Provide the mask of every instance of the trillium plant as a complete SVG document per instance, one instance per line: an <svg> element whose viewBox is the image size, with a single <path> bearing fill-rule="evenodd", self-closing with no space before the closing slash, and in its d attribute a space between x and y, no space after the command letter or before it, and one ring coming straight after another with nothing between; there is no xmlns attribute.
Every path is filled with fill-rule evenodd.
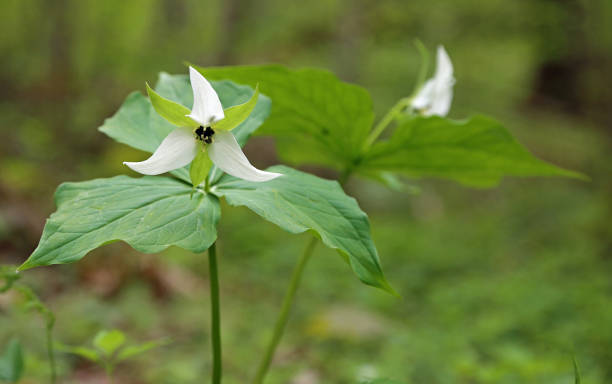
<svg viewBox="0 0 612 384"><path fill-rule="evenodd" d="M310 232L313 236L298 259L269 342L254 373L253 383L263 383L283 333L305 267L319 242L335 250L363 283L399 297L384 277L367 216L354 199L346 194L343 187L352 176L362 177L401 191L404 178L435 177L477 187L493 187L505 176L561 176L582 178L580 174L562 169L535 158L497 121L480 115L461 120L446 119L453 96L454 75L451 61L444 48L438 47L435 75L427 81L418 81L412 96L401 99L376 125L370 95L361 87L343 82L325 70L313 69L294 70L278 65L224 67L189 67L189 76L161 73L155 89L146 85L148 98L138 91L130 94L115 115L105 121L99 130L112 139L152 155L144 161L124 163L143 177L122 176L61 184L55 195L57 210L46 222L39 245L19 270L78 261L93 249L115 241L123 241L142 253L157 253L173 245L195 253L208 252L211 305L212 383L220 383L222 374L221 353L219 282L217 256L217 224L221 215L220 198L232 206L244 206L290 233ZM280 160L293 165L319 165L337 171L338 181L326 180L286 166L274 166L262 171L251 165L241 148L255 131L275 138Z"/></svg>

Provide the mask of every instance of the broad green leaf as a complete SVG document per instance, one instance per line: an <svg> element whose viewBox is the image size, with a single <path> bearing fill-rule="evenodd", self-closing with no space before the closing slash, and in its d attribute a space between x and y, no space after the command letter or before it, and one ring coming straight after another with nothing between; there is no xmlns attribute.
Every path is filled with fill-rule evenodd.
<svg viewBox="0 0 612 384"><path fill-rule="evenodd" d="M22 376L24 367L24 360L22 348L20 342L16 339L11 339L0 357L0 381L5 381L15 383L19 381Z"/></svg>
<svg viewBox="0 0 612 384"><path fill-rule="evenodd" d="M220 210L217 198L198 191L192 196L192 186L177 180L161 177L130 178L124 175L111 178L74 183L63 183L56 192L55 201L58 209L47 221L39 244L31 256L20 268L21 270L44 265L70 263L81 259L90 251L104 244L121 240L126 242L137 250L146 253L157 253L173 245L197 253L205 251L216 239L216 224L220 216Z"/></svg>
<svg viewBox="0 0 612 384"><path fill-rule="evenodd" d="M375 143L358 166L358 170L365 172L379 171L398 172L411 177L433 177L451 179L467 185L485 187L496 185L505 176L557 176L582 177L580 174L562 169L538 159L526 150L499 122L485 116L476 116L468 120L455 121L437 117L426 117L407 118L397 126L394 133L388 140Z"/></svg>
<svg viewBox="0 0 612 384"><path fill-rule="evenodd" d="M190 179L193 186L196 187L202 183L206 178L213 164L208 155L204 150L199 150L196 156L190 165Z"/></svg>
<svg viewBox="0 0 612 384"><path fill-rule="evenodd" d="M144 343L139 345L129 346L122 349L118 354L116 358L117 362L129 359L135 356L139 355L148 351L165 345L169 343L169 339L162 339Z"/></svg>
<svg viewBox="0 0 612 384"><path fill-rule="evenodd" d="M347 258L354 272L364 283L393 292L383 275L375 246L371 238L369 222L367 216L359 207L355 199L346 195L337 182L326 180L282 166L276 166L268 170L278 172L284 175L265 183L253 183L225 175L211 191L216 194L224 197L231 206L246 206L262 217L276 224L290 233L301 233L310 230L317 234L326 245L337 250Z"/></svg>
<svg viewBox="0 0 612 384"><path fill-rule="evenodd" d="M206 78L216 80L227 79L242 84L254 86L258 83L263 93L271 97L273 101L272 112L258 133L274 135L278 143L277 148L284 160L293 163L307 163L333 166L339 169L344 169L358 157L372 124L374 117L371 98L368 92L361 87L343 82L328 71L317 69L307 69L293 70L278 65L214 67L211 68L196 67Z"/></svg>
<svg viewBox="0 0 612 384"><path fill-rule="evenodd" d="M231 107L224 110L225 118L215 124L215 129L224 130L231 130L240 125L243 121L247 119L252 112L256 105L258 99L259 93L259 88L256 84L255 91L251 97L248 101L242 104Z"/></svg>
<svg viewBox="0 0 612 384"><path fill-rule="evenodd" d="M57 343L55 346L56 349L62 352L76 355L96 363L100 362L100 356L98 351L92 348L83 347L79 346L69 346Z"/></svg>
<svg viewBox="0 0 612 384"><path fill-rule="evenodd" d="M378 379L367 380L362 382L360 383L362 384L403 384L397 381L385 378L380 378Z"/></svg>
<svg viewBox="0 0 612 384"><path fill-rule="evenodd" d="M150 153L154 152L164 138L176 127L158 114L153 107L149 99L140 92L133 92L127 98L115 115L105 120L99 130L115 140L132 147ZM171 75L161 72L156 88L159 95L187 107L193 106L193 96L188 76L184 75ZM247 119L234 129L232 131L240 145L244 145L250 136L263 122L268 116L271 105L270 99L264 95L260 95L254 109ZM255 92L250 87L237 85L229 81L210 82L219 95L222 105L226 108L247 102ZM186 182L190 182L188 167L171 172ZM125 159L125 161L135 161L144 160L144 155L142 159Z"/></svg>
<svg viewBox="0 0 612 384"><path fill-rule="evenodd" d="M122 331L116 330L102 330L98 332L94 338L93 343L94 347L98 348L106 357L110 357L124 344L125 340L125 336Z"/></svg>
<svg viewBox="0 0 612 384"><path fill-rule="evenodd" d="M166 99L154 91L147 83L146 86L148 96L151 103L157 113L173 125L181 127L196 127L200 124L186 116L192 111L186 107L173 101Z"/></svg>

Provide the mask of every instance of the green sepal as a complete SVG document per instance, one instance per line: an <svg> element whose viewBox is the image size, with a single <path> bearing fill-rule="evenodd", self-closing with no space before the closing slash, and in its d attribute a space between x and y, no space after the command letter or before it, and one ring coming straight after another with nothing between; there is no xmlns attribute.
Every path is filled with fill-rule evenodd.
<svg viewBox="0 0 612 384"><path fill-rule="evenodd" d="M199 148L198 152L191 164L189 173L192 184L194 188L201 184L206 178L213 164L204 148Z"/></svg>
<svg viewBox="0 0 612 384"><path fill-rule="evenodd" d="M174 125L181 127L198 127L199 123L186 116L192 112L184 106L163 97L154 91L147 83L146 86L149 98L156 112L166 120Z"/></svg>
<svg viewBox="0 0 612 384"><path fill-rule="evenodd" d="M245 120L249 117L255 106L257 102L259 94L259 85L257 84L254 92L250 99L246 102L242 104L230 107L224 110L225 118L215 124L214 128L218 130L231 130L241 124Z"/></svg>

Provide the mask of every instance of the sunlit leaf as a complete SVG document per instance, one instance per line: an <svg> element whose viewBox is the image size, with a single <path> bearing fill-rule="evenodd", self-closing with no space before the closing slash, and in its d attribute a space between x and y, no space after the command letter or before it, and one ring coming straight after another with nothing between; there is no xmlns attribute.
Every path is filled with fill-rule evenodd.
<svg viewBox="0 0 612 384"><path fill-rule="evenodd" d="M93 341L93 345L101 351L102 351L105 356L110 357L124 344L125 340L125 335L121 331L117 330L102 330L96 334Z"/></svg>
<svg viewBox="0 0 612 384"><path fill-rule="evenodd" d="M216 239L216 224L220 215L218 200L213 196L196 191L192 197L192 186L177 180L161 177L130 178L124 175L111 178L63 184L56 190L55 199L58 209L47 221L39 244L31 256L19 269L25 269L44 265L69 263L79 260L92 250L102 245L119 240L125 241L137 250L146 253L157 253L173 245L195 252L204 252Z"/></svg>
<svg viewBox="0 0 612 384"><path fill-rule="evenodd" d="M242 180L225 175L213 189L213 193L224 197L231 206L246 206L264 218L276 224L290 233L299 233L311 231L317 234L325 245L335 249L348 258L351 267L362 282L392 292L393 291L383 276L376 248L371 238L370 227L367 216L359 207L355 199L346 195L337 182L326 180L282 166L276 166L267 170L283 174L283 176L264 183L255 183Z"/></svg>

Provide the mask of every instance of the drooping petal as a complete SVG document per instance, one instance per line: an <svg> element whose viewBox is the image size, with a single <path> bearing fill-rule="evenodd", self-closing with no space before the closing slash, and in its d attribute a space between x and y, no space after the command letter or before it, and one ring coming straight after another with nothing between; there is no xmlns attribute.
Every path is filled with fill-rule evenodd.
<svg viewBox="0 0 612 384"><path fill-rule="evenodd" d="M419 110L424 110L429 108L434 95L435 85L433 79L428 79L425 83L414 98L413 97L412 106L413 108Z"/></svg>
<svg viewBox="0 0 612 384"><path fill-rule="evenodd" d="M182 167L188 164L193 160L197 153L197 143L195 139L191 128L180 127L173 130L161 143L152 155L147 160L140 162L125 162L123 163L135 171L147 175L156 175L171 171Z"/></svg>
<svg viewBox="0 0 612 384"><path fill-rule="evenodd" d="M453 68L452 63L448 54L442 45L437 48L436 71L434 78L447 81L453 79Z"/></svg>
<svg viewBox="0 0 612 384"><path fill-rule="evenodd" d="M441 116L446 116L450 110L453 94L453 88L455 80L453 76L453 68L452 63L445 49L440 45L437 50L436 70L433 78L429 79L419 91L412 101L412 108L421 111L422 114L426 116L436 115Z"/></svg>
<svg viewBox="0 0 612 384"><path fill-rule="evenodd" d="M215 165L225 172L231 175L248 181L261 182L271 180L282 175L278 173L267 172L258 169L252 166L244 154L232 133L228 131L217 131L213 138L213 143L208 146L208 154Z"/></svg>
<svg viewBox="0 0 612 384"><path fill-rule="evenodd" d="M452 100L453 96L453 83L448 84L448 83L441 86L436 95L428 111L427 115L435 115L443 117L447 115L451 107Z"/></svg>
<svg viewBox="0 0 612 384"><path fill-rule="evenodd" d="M189 68L190 74L190 80L193 91L194 101L191 113L187 116L196 121L204 126L207 126L224 118L224 114L222 105L217 94L210 84L197 70L190 66Z"/></svg>

